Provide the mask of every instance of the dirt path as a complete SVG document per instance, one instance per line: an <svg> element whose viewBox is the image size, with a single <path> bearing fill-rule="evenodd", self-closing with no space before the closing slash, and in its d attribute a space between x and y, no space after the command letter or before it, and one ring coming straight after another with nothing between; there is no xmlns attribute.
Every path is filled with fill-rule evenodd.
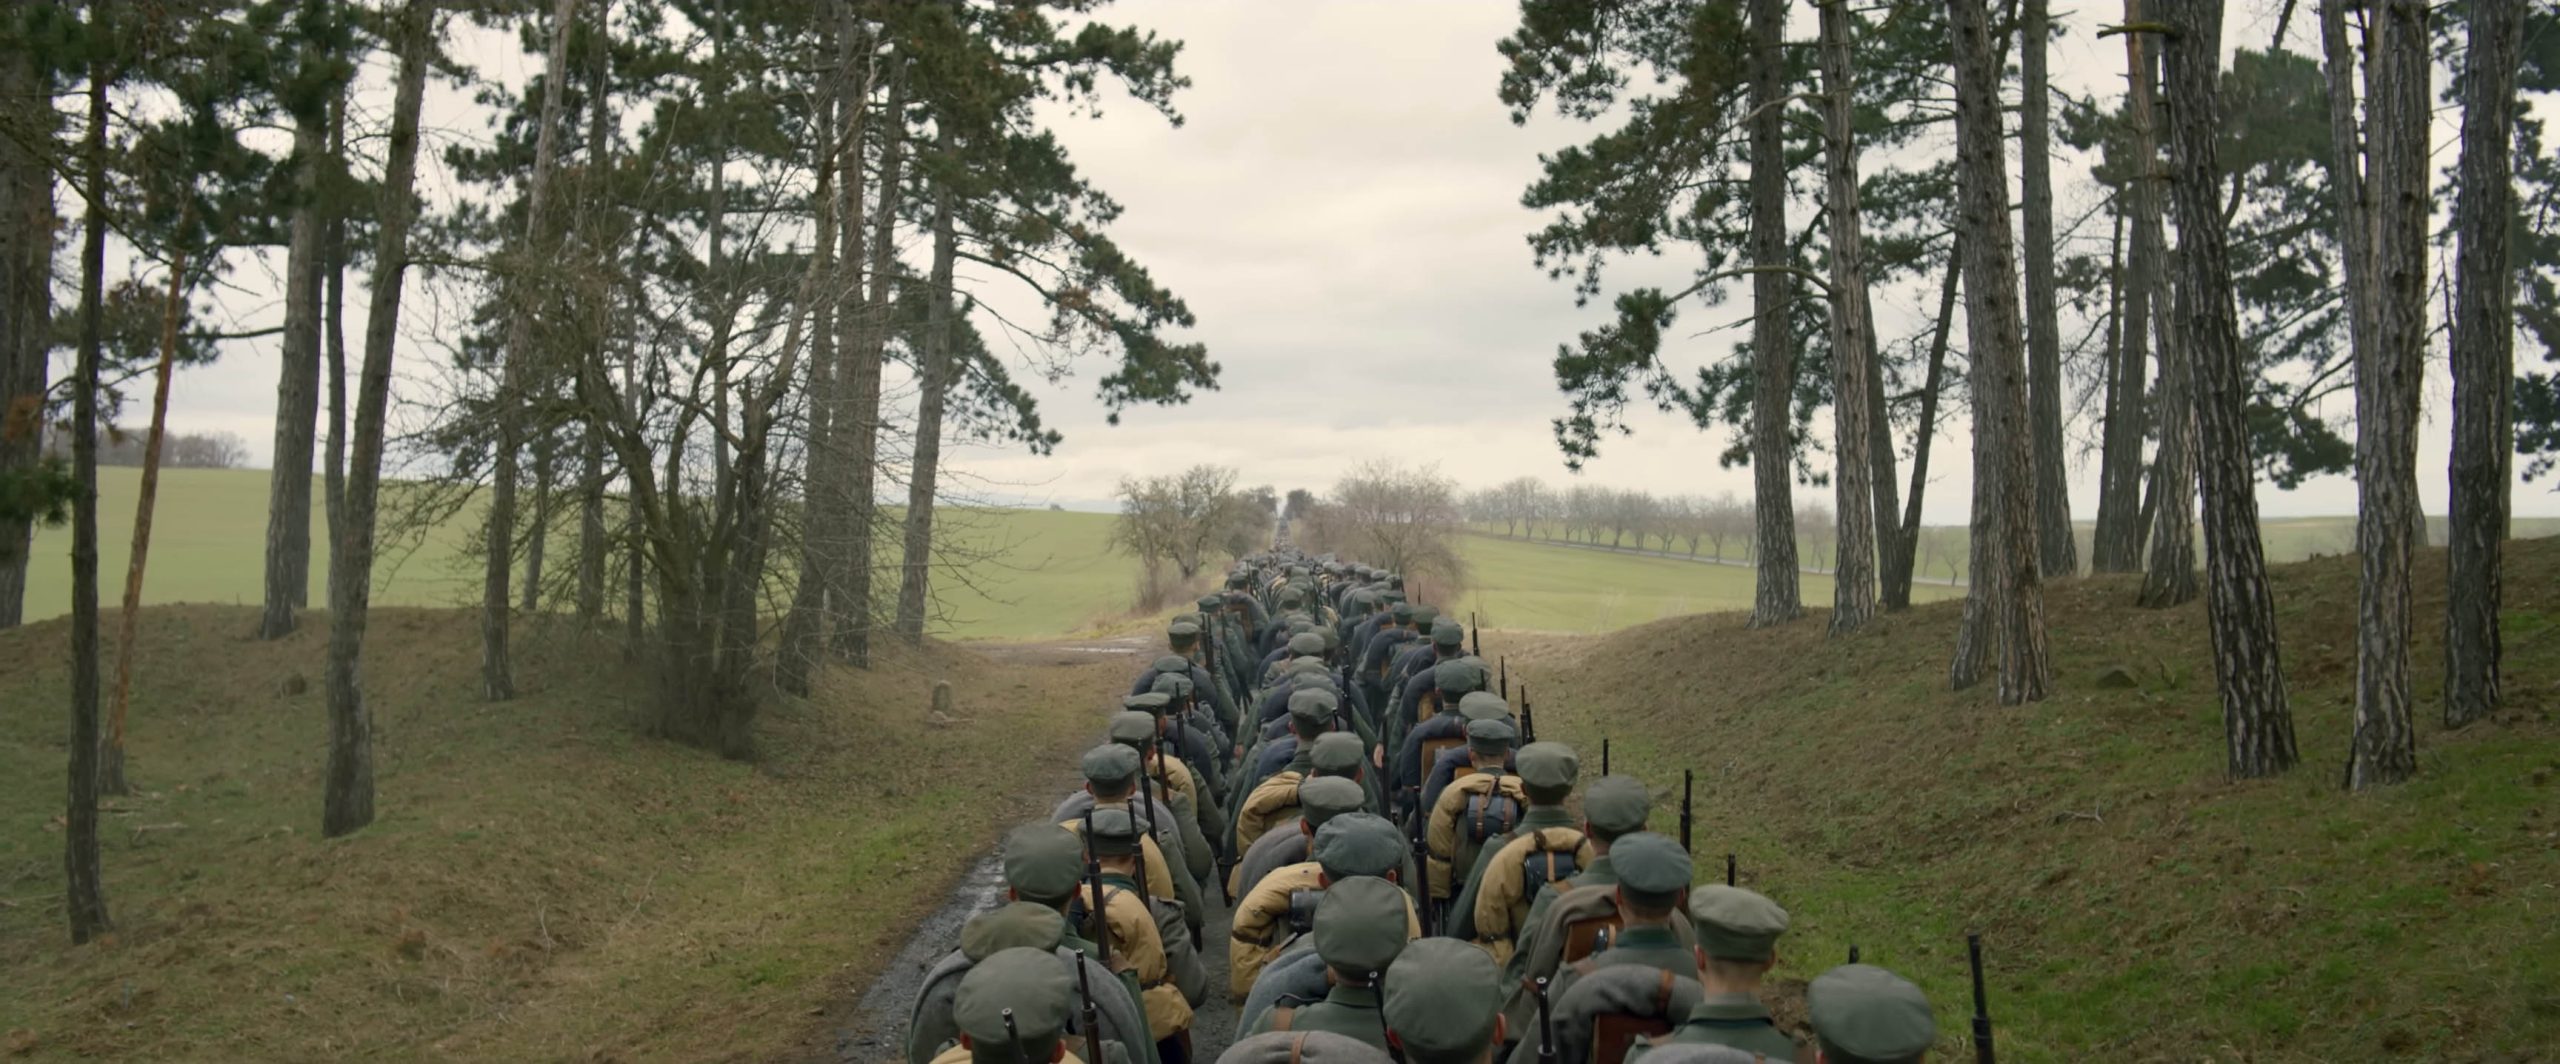
<svg viewBox="0 0 2560 1064"><path fill-rule="evenodd" d="M833 1032L831 1052L817 1059L832 1062L883 1062L901 1060L908 1021L924 976L937 960L956 947L961 927L974 917L1003 903L1005 890L1000 865L990 842L989 850L972 864L946 902L918 923L916 929L855 1002ZM1100 658L1124 659L1132 677L1157 653L1158 639L1150 632L1099 639L974 646L970 648L999 663L1019 667L1084 666ZM1213 890L1200 953L1211 990L1195 1015L1193 1031L1194 1058L1212 1061L1232 1042L1236 1010L1224 999L1228 912ZM1055 775L1026 786L1018 801L1043 807L1068 793L1076 782L1071 764ZM1093 692L1097 732L1104 716L1125 688Z"/></svg>

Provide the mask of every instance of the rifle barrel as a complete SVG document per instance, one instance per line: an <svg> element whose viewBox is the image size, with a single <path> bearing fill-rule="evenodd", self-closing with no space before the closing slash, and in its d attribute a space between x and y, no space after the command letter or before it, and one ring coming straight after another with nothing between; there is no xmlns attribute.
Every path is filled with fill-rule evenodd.
<svg viewBox="0 0 2560 1064"><path fill-rule="evenodd" d="M1679 819L1680 841L1684 851L1691 849L1691 841L1693 814L1692 794L1694 770L1684 769L1681 808Z"/></svg>
<svg viewBox="0 0 2560 1064"><path fill-rule="evenodd" d="M1969 962L1974 1004L1973 1030L1977 1064L1995 1064L1996 1060L1991 1020L1987 1013L1981 946L1981 936L1977 933L1968 933Z"/></svg>
<svg viewBox="0 0 2560 1064"><path fill-rule="evenodd" d="M1549 990L1550 978L1542 976L1536 979L1534 984L1539 1020L1538 1060L1552 1064L1558 1059L1550 1010Z"/></svg>
<svg viewBox="0 0 2560 1064"><path fill-rule="evenodd" d="M1602 750L1601 767L1602 776L1608 775L1610 771L1610 740L1604 737Z"/></svg>

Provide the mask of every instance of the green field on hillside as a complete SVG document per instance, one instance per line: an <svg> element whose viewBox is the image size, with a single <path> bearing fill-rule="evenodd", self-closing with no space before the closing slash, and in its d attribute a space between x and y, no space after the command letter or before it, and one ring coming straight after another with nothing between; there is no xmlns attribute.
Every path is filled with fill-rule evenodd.
<svg viewBox="0 0 2560 1064"><path fill-rule="evenodd" d="M1110 515L1045 511L954 508L940 513L950 566L934 574L941 619L936 634L969 639L1015 639L1063 633L1113 618L1125 610L1134 590L1135 564L1107 548ZM169 470L162 473L144 603L253 604L260 603L269 474L254 470ZM412 537L386 541L377 570L376 605L433 607L464 605L478 600L481 562L464 551L479 530L477 508ZM140 471L130 468L101 469L101 601L111 609L120 599L127 562ZM38 532L26 612L31 621L69 612L68 528ZM324 606L328 540L314 482L312 603ZM554 565L566 565L575 547L574 528L554 529L547 552ZM896 566L896 545L883 544L884 566Z"/></svg>
<svg viewBox="0 0 2560 1064"><path fill-rule="evenodd" d="M1625 552L1604 551L1470 534L1463 540L1460 553L1470 568L1468 590L1455 605L1461 614L1475 613L1487 627L1562 632L1603 632L1686 614L1751 608L1755 571L1745 566L1711 564ZM1834 587L1827 576L1803 575L1799 593L1808 605L1828 605ZM1918 584L1914 600L1924 602L1960 594L1960 589Z"/></svg>

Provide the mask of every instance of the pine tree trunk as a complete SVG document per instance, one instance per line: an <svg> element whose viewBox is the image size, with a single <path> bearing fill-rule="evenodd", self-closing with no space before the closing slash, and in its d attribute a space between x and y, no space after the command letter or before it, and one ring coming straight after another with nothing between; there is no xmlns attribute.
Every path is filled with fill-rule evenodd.
<svg viewBox="0 0 2560 1064"><path fill-rule="evenodd" d="M846 502L841 520L846 546L838 585L843 589L843 605L835 611L832 650L850 663L867 668L873 615L874 535L878 517L876 502L882 363L892 322L891 281L895 271L896 233L907 132L901 118L881 122L881 157L876 224L871 227L866 292L849 283L838 311L839 344L844 348L847 402L831 432L844 432ZM848 196L839 255L850 265L861 254L866 229L861 205L851 197L859 182L840 182ZM904 115L904 78L895 67L903 61L893 58L886 116ZM850 8L838 3L839 17L851 21Z"/></svg>
<svg viewBox="0 0 2560 1064"><path fill-rule="evenodd" d="M835 220L837 161L861 143L859 105L867 100L867 86L857 94L843 87L853 79L854 48L849 36L840 43L835 100L819 117L820 142L812 207L814 237L808 291L812 353L807 366L807 425L804 451L802 549L794 594L779 642L775 672L775 686L788 693L805 696L819 656L826 620L829 574L841 570L834 552L842 542L840 493L843 464L833 431L843 400L834 318L844 289L854 283L852 271L837 269L835 251L842 229ZM854 112L844 108L848 97L856 103ZM846 179L861 180L857 171Z"/></svg>
<svg viewBox="0 0 2560 1064"><path fill-rule="evenodd" d="M1829 632L1835 636L1855 631L1871 620L1877 610L1874 462L1870 452L1873 408L1881 401L1871 390L1876 356L1871 326L1859 198L1849 17L1845 0L1826 0L1818 10L1824 100L1832 297L1830 311L1834 361L1835 504L1838 524L1834 605Z"/></svg>
<svg viewBox="0 0 2560 1064"><path fill-rule="evenodd" d="M2357 643L2356 723L2347 784L2357 790L2403 782L2415 771L2415 743L2409 674L2410 590L2414 523L2422 519L2415 493L2416 435L2428 326L2426 310L2430 107L2427 15L2423 0L2375 0L2369 7L2367 176L2373 235L2372 286L2378 328L2357 361L2357 547L2362 564Z"/></svg>
<svg viewBox="0 0 2560 1064"><path fill-rule="evenodd" d="M945 398L951 375L957 298L953 289L956 246L953 194L947 179L935 183L935 231L931 267L927 332L918 378L919 406L913 444L908 505L905 517L901 583L896 615L896 630L911 646L922 643L932 557L932 524ZM940 120L939 146L948 167L956 144L950 122Z"/></svg>
<svg viewBox="0 0 2560 1064"><path fill-rule="evenodd" d="M2045 698L2052 682L2043 621L2027 372L2017 286L2017 265L2009 229L2005 150L1998 86L2000 77L1983 0L1955 0L1949 6L1955 65L1960 219L1969 234L1964 256L1966 317L1975 397L1975 520L1972 583L1951 679L1959 689L1975 681L1984 662L1995 655L1999 663L1998 701L2006 706Z"/></svg>
<svg viewBox="0 0 2560 1064"><path fill-rule="evenodd" d="M2135 288L2149 301L2151 333L2156 343L2161 375L2148 561L2138 604L2150 608L2169 608L2193 600L2198 594L2193 516L2196 476L2195 357L2188 329L2167 327L2172 300L2181 308L2174 317L2184 319L2189 291L2170 292L2167 268L2171 262L2163 227L2162 185L2170 179L2161 170L2154 122L2160 111L2155 102L2157 42L2142 33L2127 34L2131 74L2128 103L2134 154L2139 170L2134 179ZM2127 23L2144 20L2144 0L2125 0Z"/></svg>
<svg viewBox="0 0 2560 1064"><path fill-rule="evenodd" d="M529 526L525 534L525 567L520 596L520 609L529 615L539 610L548 533L550 526L554 479L556 475L554 436L546 427L531 444L535 457L531 482L534 495Z"/></svg>
<svg viewBox="0 0 2560 1064"><path fill-rule="evenodd" d="M50 351L55 214L52 171L15 137L0 137L0 479L29 473L41 454ZM34 522L0 517L0 631L22 622ZM30 100L42 94L32 55L22 49L0 56L0 97ZM34 120L21 127L32 141L51 142L56 124L51 108L32 108Z"/></svg>
<svg viewBox="0 0 2560 1064"><path fill-rule="evenodd" d="M371 720L361 687L361 657L368 623L380 469L410 230L416 209L413 197L425 76L433 57L437 0L409 0L399 19L396 41L399 65L377 223L361 371L357 387L342 540L332 548L332 623L325 682L331 726L323 812L323 835L334 838L364 827L375 817Z"/></svg>
<svg viewBox="0 0 2560 1064"><path fill-rule="evenodd" d="M499 382L492 406L496 428L488 518L483 546L486 552L484 592L481 606L482 696L489 701L507 701L514 695L509 643L510 578L513 561L524 397L523 383L531 362L538 314L531 276L550 241L548 190L556 167L565 88L567 47L576 19L577 0L558 0L553 15L534 165L526 186L526 233L514 277L508 280L510 311Z"/></svg>
<svg viewBox="0 0 2560 1064"><path fill-rule="evenodd" d="M1911 554L1901 548L1899 476L1881 356L1867 359L1868 422L1873 535L1878 563L1881 605L1888 611L1907 607L1912 576ZM1870 300L1863 326L1871 344L1877 335ZM1900 604L1895 603L1896 588L1900 588Z"/></svg>
<svg viewBox="0 0 2560 1064"><path fill-rule="evenodd" d="M1944 276L1921 395L1921 408L1917 426L1909 492L1898 529L1890 549L1900 557L1898 563L1888 562L1888 573L1900 569L1900 583L1887 582L1884 599L1888 610L1908 609L1922 530L1922 512L1955 306L1960 284L1966 241L1960 231L1951 238L1949 258Z"/></svg>
<svg viewBox="0 0 2560 1064"><path fill-rule="evenodd" d="M2208 570L2208 616L2226 725L2227 771L2235 778L2270 776L2287 770L2298 758L2280 663L2276 625L2260 536L2245 410L2249 389L2249 361L2239 339L2220 195L2224 179L2217 160L2215 138L2221 131L2218 91L2222 5L2218 0L2193 0L2164 7L2173 29L2165 41L2172 174L2169 182L2180 235L2178 308L2187 325L2180 331L2192 363ZM2182 499L2164 492L2161 510L2183 509Z"/></svg>
<svg viewBox="0 0 2560 1064"><path fill-rule="evenodd" d="M76 488L73 508L70 738L65 826L66 912L74 944L85 944L112 927L103 894L99 836L100 751L97 450L98 402L103 344L104 258L108 217L106 206L109 104L107 60L92 58L89 74L89 125L83 149L87 199L81 263L80 339L74 379L73 451ZM92 1L89 29L112 39L111 4Z"/></svg>
<svg viewBox="0 0 2560 1064"><path fill-rule="evenodd" d="M2073 575L2079 566L2068 498L2068 469L2064 449L2059 312L2057 304L2050 132L2050 95L2048 74L2049 20L2047 0L2023 0L2021 35L2022 106L2020 115L2021 197L2023 201L2027 370L2031 417L2035 523L2042 573L2048 577Z"/></svg>
<svg viewBox="0 0 2560 1064"><path fill-rule="evenodd" d="M142 464L127 571L120 611L115 681L101 754L99 790L106 794L125 795L132 792L126 777L124 741L134 653L137 645L139 614L156 504L156 497L164 445L169 392L184 304L186 256L182 249L173 256L168 279L159 357L155 366L153 399Z"/></svg>
<svg viewBox="0 0 2560 1064"><path fill-rule="evenodd" d="M2336 215L2349 338L2348 359L2360 359L2373 346L2378 327L2373 289L2373 234L2362 164L2362 147L2357 120L2358 85L2355 47L2349 32L2346 12L2351 0L2319 0L2332 154L2322 161Z"/></svg>
<svg viewBox="0 0 2560 1064"><path fill-rule="evenodd" d="M345 307L346 229L343 210L331 210L325 240L325 287L323 300L329 428L324 456L324 501L326 512L325 533L333 551L340 540L343 519L347 420ZM343 94L331 101L329 165L331 174L345 173L345 100ZM334 588L323 588L329 602L337 601ZM327 572L334 581L338 569L333 563Z"/></svg>
<svg viewBox="0 0 2560 1064"><path fill-rule="evenodd" d="M2454 435L2449 480L2445 724L2456 728L2495 713L2501 702L2503 548L2511 508L2514 296L2508 233L2515 206L2511 155L2525 0L2477 0L2471 5L2463 85L2463 136L2455 224L2459 245L2454 267L2456 292L2452 337Z"/></svg>
<svg viewBox="0 0 2560 1064"><path fill-rule="evenodd" d="M325 113L297 117L293 141L298 201L292 212L285 286L286 304L280 348L281 365L274 429L260 639L279 639L296 629L295 612L307 605L310 559L311 484L320 386L322 324L319 297L327 224L320 189L329 123Z"/></svg>
<svg viewBox="0 0 2560 1064"><path fill-rule="evenodd" d="M1802 615L1793 521L1791 411L1795 370L1789 319L1794 280L1777 268L1789 264L1784 151L1785 104L1783 33L1787 5L1781 0L1749 0L1752 41L1749 132L1752 259L1759 270L1753 277L1753 398L1751 454L1755 488L1755 531L1758 547L1754 605L1748 624L1753 628L1777 625Z"/></svg>
<svg viewBox="0 0 2560 1064"><path fill-rule="evenodd" d="M2101 466L2100 501L2092 552L2092 567L2096 572L2121 573L2141 571L2144 534L2142 496L2144 473L2142 453L2147 423L2145 390L2149 379L2149 323L2152 293L2142 282L2154 277L2139 259L2143 243L2138 235L2116 259L2108 384ZM2134 70L2145 65L2137 59L2146 35L2124 34ZM2119 212L2119 247L2124 247L2123 230L2132 227L2129 212Z"/></svg>
<svg viewBox="0 0 2560 1064"><path fill-rule="evenodd" d="M589 126L584 164L586 176L585 240L590 262L599 267L614 257L609 219L612 206L612 154L610 94L610 0L604 0L593 8L593 46L588 74ZM581 627L594 627L602 618L608 545L605 525L606 467L602 430L590 422L579 427L581 471L579 498L579 543L576 610ZM613 300L609 286L599 284L590 295L594 343L610 343Z"/></svg>

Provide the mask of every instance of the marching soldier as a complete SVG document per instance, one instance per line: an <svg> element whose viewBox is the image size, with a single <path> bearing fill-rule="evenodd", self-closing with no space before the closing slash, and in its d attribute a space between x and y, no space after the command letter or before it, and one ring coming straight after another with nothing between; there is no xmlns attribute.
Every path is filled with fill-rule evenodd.
<svg viewBox="0 0 2560 1064"><path fill-rule="evenodd" d="M1483 690L1484 673L1479 662L1460 659L1435 666L1432 673L1438 704L1436 715L1407 729L1397 744L1387 786L1400 803L1411 805L1418 800L1419 790L1438 757L1428 752L1433 744L1464 740L1466 725L1474 719L1508 719L1511 708L1496 695Z"/></svg>
<svg viewBox="0 0 2560 1064"><path fill-rule="evenodd" d="M1299 897L1302 892L1320 892L1328 886L1360 875L1394 881L1406 855L1403 839L1391 824L1375 815L1356 813L1336 817L1317 830L1309 862L1280 868L1267 875L1234 909L1229 950L1230 1000L1241 1004L1265 965L1293 939L1309 929L1303 925L1308 899ZM1408 938L1420 935L1420 921L1408 911Z"/></svg>
<svg viewBox="0 0 2560 1064"><path fill-rule="evenodd" d="M1424 768L1418 808L1425 812L1435 808L1443 791L1463 771L1484 771L1484 766L1476 764L1476 756L1467 745L1444 750ZM1510 707L1498 699L1490 701L1478 699L1471 705L1462 697L1460 713L1465 722L1461 733L1471 735L1475 724L1481 721L1500 721L1512 730L1516 741L1518 721L1510 715ZM1506 752L1498 766L1506 773L1515 769L1512 755Z"/></svg>
<svg viewBox="0 0 2560 1064"><path fill-rule="evenodd" d="M1086 788L1063 801L1052 814L1063 828L1082 832L1084 811L1114 808L1126 811L1139 801L1140 760L1136 751L1113 742L1088 750L1080 763L1087 781ZM1188 874L1187 864L1168 860L1165 847L1170 846L1179 854L1179 832L1159 838L1151 834L1140 837L1143 860L1141 870L1148 896L1181 905L1186 923L1196 932L1201 927L1205 908L1200 901L1200 886ZM1153 823L1172 824L1173 816L1169 806L1150 810L1160 819Z"/></svg>
<svg viewBox="0 0 2560 1064"><path fill-rule="evenodd" d="M1104 808L1093 811L1087 847L1100 868L1099 886L1115 962L1134 974L1140 990L1140 1001L1156 1043L1157 1057L1166 1064L1187 1062L1193 1009L1157 920L1136 882L1136 867L1146 835L1136 819L1124 808ZM1081 897L1070 904L1070 916L1091 920L1091 913L1079 913Z"/></svg>
<svg viewBox="0 0 2560 1064"><path fill-rule="evenodd" d="M1515 987L1539 977L1554 977L1565 958L1566 928L1586 920L1606 922L1614 919L1616 876L1610 851L1617 839L1644 830L1650 813L1650 797L1642 783L1628 776L1604 776L1585 790L1583 831L1593 856L1571 879L1538 891L1521 926L1521 935L1506 974L1506 984ZM1515 1009L1509 1013L1516 1028L1523 1016Z"/></svg>
<svg viewBox="0 0 2560 1064"><path fill-rule="evenodd" d="M1729 1046L1777 1060L1794 1060L1801 1047L1778 1030L1759 994L1763 978L1777 961L1776 942L1789 926L1786 911L1767 898L1749 890L1716 884L1694 889L1688 907L1704 979L1702 1001L1690 1010L1681 1026L1661 1044L1704 1044Z"/></svg>
<svg viewBox="0 0 2560 1064"><path fill-rule="evenodd" d="M1208 882L1215 873L1215 856L1198 823L1198 795L1194 780L1178 758L1164 757L1161 747L1161 718L1144 711L1125 711L1113 716L1106 733L1108 741L1127 747L1138 753L1150 785L1140 787L1143 794L1152 790L1152 799L1158 807L1170 806L1165 818L1156 822L1161 826L1169 825L1179 834L1178 858L1194 882Z"/></svg>
<svg viewBox="0 0 2560 1064"><path fill-rule="evenodd" d="M1262 1034L1238 1041L1217 1059L1217 1064L1392 1064L1391 1058L1368 1044L1349 1038L1324 1032L1293 1031Z"/></svg>
<svg viewBox="0 0 2560 1064"><path fill-rule="evenodd" d="M1272 870L1307 861L1314 836L1325 823L1338 816L1366 810L1366 792L1348 778L1318 776L1297 786L1297 820L1267 830L1246 850L1227 886L1230 898L1243 898Z"/></svg>
<svg viewBox="0 0 2560 1064"><path fill-rule="evenodd" d="M1445 695L1438 690L1437 667L1465 657L1465 632L1463 626L1451 619L1441 619L1432 630L1428 642L1429 654L1407 659L1389 679L1395 696L1388 700L1390 724L1382 730L1391 744L1397 742L1420 721L1427 719L1425 702L1445 706L1465 694Z"/></svg>
<svg viewBox="0 0 2560 1064"><path fill-rule="evenodd" d="M960 1031L959 1043L932 1060L932 1064L1022 1064L1033 1061L1084 1064L1062 1039L1076 1001L1076 987L1052 960L1036 949L1010 949L994 954L973 968L959 983L955 1011Z"/></svg>
<svg viewBox="0 0 2560 1064"><path fill-rule="evenodd" d="M1305 1004L1286 998L1260 1016L1252 1032L1306 1030L1326 1031L1355 1038L1384 1051L1386 1047L1380 988L1381 976L1406 946L1409 902L1404 892L1384 879L1357 877L1329 886L1316 906L1313 922L1313 948L1327 968L1329 988L1320 1002Z"/></svg>
<svg viewBox="0 0 2560 1064"><path fill-rule="evenodd" d="M1578 757L1569 746L1541 741L1522 748L1516 758L1527 807L1514 831L1502 839L1498 849L1489 843L1452 910L1451 934L1484 945L1498 962L1508 962L1530 904L1531 895L1574 874L1596 858L1577 820L1564 808L1578 778Z"/></svg>
<svg viewBox="0 0 2560 1064"><path fill-rule="evenodd" d="M1341 778L1357 783L1365 763L1358 740L1349 734L1336 732L1321 735L1305 745L1306 755L1292 760L1289 768L1273 774L1258 785L1237 811L1234 844L1239 851L1248 850L1275 824L1297 811L1302 784L1316 778ZM1364 805L1367 790L1362 786Z"/></svg>
<svg viewBox="0 0 2560 1064"><path fill-rule="evenodd" d="M1622 925L1609 948L1566 968L1547 989L1559 1059L1621 1061L1639 1035L1666 1035L1704 998L1697 956L1671 928L1679 920L1693 871L1689 855L1666 836L1643 832L1620 839L1613 852ZM1536 1061L1536 1047L1526 1040L1510 1057L1514 1064Z"/></svg>
<svg viewBox="0 0 2560 1064"><path fill-rule="evenodd" d="M1443 789L1429 808L1425 836L1428 859L1429 897L1435 905L1446 906L1463 885L1458 877L1472 870L1483 844L1515 826L1526 798L1519 778L1504 770L1517 737L1516 729L1505 720L1475 721L1468 728L1468 753L1477 771Z"/></svg>
<svg viewBox="0 0 2560 1064"><path fill-rule="evenodd" d="M1406 1064L1488 1064L1506 1034L1499 1008L1498 967L1482 949L1450 939L1434 938L1410 943L1387 972L1384 1012L1390 1044L1400 1050Z"/></svg>
<svg viewBox="0 0 2560 1064"><path fill-rule="evenodd" d="M1090 990L1096 1006L1098 1030L1108 1050L1132 1064L1145 1064L1153 1059L1153 1041L1134 989L1105 965L1102 945L1079 936L1063 916L1083 881L1084 849L1076 835L1050 823L1019 826L1007 835L1002 848L1002 868L1011 902L971 919L962 929L959 947L937 961L922 980L910 1018L905 1054L908 1064L927 1064L962 1034L954 1013L957 984L976 964L1003 950L1028 946L1053 956L1061 970Z"/></svg>
<svg viewBox="0 0 2560 1064"><path fill-rule="evenodd" d="M1808 1013L1815 1036L1816 1064L1916 1064L1924 1059L1937 1034L1930 1003L1916 985L1883 968L1852 963L1832 969L1815 979L1808 990Z"/></svg>

